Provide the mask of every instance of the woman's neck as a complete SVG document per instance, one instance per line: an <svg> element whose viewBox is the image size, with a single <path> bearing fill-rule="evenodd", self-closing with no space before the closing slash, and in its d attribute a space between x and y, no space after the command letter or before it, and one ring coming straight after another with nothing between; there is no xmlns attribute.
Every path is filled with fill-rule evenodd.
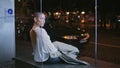
<svg viewBox="0 0 120 68"><path fill-rule="evenodd" d="M35 22L33 26L36 27L41 27L37 24Z"/></svg>

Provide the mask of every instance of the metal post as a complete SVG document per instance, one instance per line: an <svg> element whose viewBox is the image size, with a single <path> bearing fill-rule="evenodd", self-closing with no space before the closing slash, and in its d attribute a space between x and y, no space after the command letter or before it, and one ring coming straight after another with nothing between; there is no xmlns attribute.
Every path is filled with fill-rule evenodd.
<svg viewBox="0 0 120 68"><path fill-rule="evenodd" d="M40 0L40 11L42 14L42 0Z"/></svg>
<svg viewBox="0 0 120 68"><path fill-rule="evenodd" d="M95 53L94 55L95 59L95 68L97 68L97 41L98 43L97 34L97 22L98 24L97 17L97 0L95 0L95 51L94 49Z"/></svg>
<svg viewBox="0 0 120 68"><path fill-rule="evenodd" d="M42 0L40 0L40 13L42 13ZM44 68L44 65L42 61L41 68ZM41 29L41 33L42 35L42 31ZM42 51L42 49L39 50ZM42 57L44 57L43 54ZM41 46L40 48L42 48ZM42 41L42 43L43 43L43 42Z"/></svg>

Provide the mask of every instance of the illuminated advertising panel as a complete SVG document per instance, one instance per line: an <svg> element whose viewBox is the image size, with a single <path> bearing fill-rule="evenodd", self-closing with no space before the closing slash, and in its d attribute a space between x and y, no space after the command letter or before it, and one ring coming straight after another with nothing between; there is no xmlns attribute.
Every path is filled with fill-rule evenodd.
<svg viewBox="0 0 120 68"><path fill-rule="evenodd" d="M14 16L15 18L14 11L14 0L0 0L0 63L5 63L10 62L15 55L15 25Z"/></svg>

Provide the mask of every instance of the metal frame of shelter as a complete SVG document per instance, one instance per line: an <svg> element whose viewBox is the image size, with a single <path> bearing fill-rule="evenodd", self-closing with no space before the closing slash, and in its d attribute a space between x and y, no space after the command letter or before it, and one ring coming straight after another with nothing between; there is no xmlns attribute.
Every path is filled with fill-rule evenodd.
<svg viewBox="0 0 120 68"><path fill-rule="evenodd" d="M97 68L97 52L98 44L97 43L98 41L97 34L98 36L97 31L98 33L97 25L98 21L96 20L98 19L97 16L98 18L97 13L98 15L97 8L98 8L97 5L97 0L93 1L95 2L95 40L94 51L94 55L95 63L94 61L95 67L96 68ZM40 0L40 11L42 14L42 0ZM43 67L43 66L42 65L42 67Z"/></svg>

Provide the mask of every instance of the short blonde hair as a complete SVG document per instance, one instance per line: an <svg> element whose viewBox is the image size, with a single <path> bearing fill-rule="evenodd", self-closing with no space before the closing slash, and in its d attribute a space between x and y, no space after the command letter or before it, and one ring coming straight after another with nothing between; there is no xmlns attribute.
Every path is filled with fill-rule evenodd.
<svg viewBox="0 0 120 68"><path fill-rule="evenodd" d="M38 18L39 17L42 15L46 16L45 15L45 14L40 12L36 12L34 15L34 17Z"/></svg>

